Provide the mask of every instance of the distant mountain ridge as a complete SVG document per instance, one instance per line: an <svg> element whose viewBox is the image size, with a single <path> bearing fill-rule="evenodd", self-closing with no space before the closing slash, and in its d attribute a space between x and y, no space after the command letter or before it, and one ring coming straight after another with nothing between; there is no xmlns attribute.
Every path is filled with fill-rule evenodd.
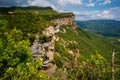
<svg viewBox="0 0 120 80"><path fill-rule="evenodd" d="M0 7L0 13L3 12L1 13L5 12L4 13L8 11L21 10L54 10L50 7L42 7L34 6L22 7L17 6L13 6L11 7Z"/></svg>
<svg viewBox="0 0 120 80"><path fill-rule="evenodd" d="M47 9L45 10L53 9L50 7L42 7L34 6L22 7L17 6L14 6L10 7L0 7L0 9L3 8L16 10L17 9L26 10L31 9L29 10L33 9L38 10L42 10Z"/></svg>
<svg viewBox="0 0 120 80"><path fill-rule="evenodd" d="M107 37L120 37L120 21L112 20L91 20L87 21L76 21L79 27L83 29L87 30L94 33Z"/></svg>

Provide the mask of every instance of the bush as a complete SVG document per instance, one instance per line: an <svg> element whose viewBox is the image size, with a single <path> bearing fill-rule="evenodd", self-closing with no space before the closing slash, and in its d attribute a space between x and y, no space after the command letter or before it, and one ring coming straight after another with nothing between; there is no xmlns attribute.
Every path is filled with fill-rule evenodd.
<svg viewBox="0 0 120 80"><path fill-rule="evenodd" d="M40 39L39 39L41 43L45 43L51 41L52 40L52 36L48 37L45 35L40 36Z"/></svg>

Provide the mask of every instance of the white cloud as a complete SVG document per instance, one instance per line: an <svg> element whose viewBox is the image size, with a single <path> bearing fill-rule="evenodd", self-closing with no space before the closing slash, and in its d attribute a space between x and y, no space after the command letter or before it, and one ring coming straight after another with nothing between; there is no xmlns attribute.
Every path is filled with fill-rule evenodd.
<svg viewBox="0 0 120 80"><path fill-rule="evenodd" d="M51 7L55 10L60 11L54 6L56 5L52 4L49 6Z"/></svg>
<svg viewBox="0 0 120 80"><path fill-rule="evenodd" d="M34 6L45 6L43 7L47 6L51 6L50 2L49 2L46 0L28 0L27 3L27 5Z"/></svg>
<svg viewBox="0 0 120 80"><path fill-rule="evenodd" d="M82 13L80 13L79 15L76 16L76 20L115 19L115 20L120 20L120 17L119 14L114 13L116 12L116 10L119 10L119 8L111 8L107 10L99 11L100 10L92 11L90 12L88 11L88 12L82 12ZM111 10L112 9L112 10ZM119 11L120 12L120 11ZM118 13L118 12L117 13Z"/></svg>
<svg viewBox="0 0 120 80"><path fill-rule="evenodd" d="M96 19L96 16L95 15L101 12L98 10L94 10L96 11L83 11L78 13L80 14L76 15L76 20L82 20L80 21L89 20Z"/></svg>
<svg viewBox="0 0 120 80"><path fill-rule="evenodd" d="M104 5L111 4L111 0L106 0L102 3L100 3L100 5Z"/></svg>
<svg viewBox="0 0 120 80"><path fill-rule="evenodd" d="M109 10L113 15L114 13L114 16L116 20L120 20L120 7L112 7L114 8L110 8Z"/></svg>
<svg viewBox="0 0 120 80"><path fill-rule="evenodd" d="M44 7L49 6L53 8L54 10L58 10L55 6L55 5L50 3L49 1L45 0L28 0L27 2L22 4L22 6L40 6Z"/></svg>
<svg viewBox="0 0 120 80"><path fill-rule="evenodd" d="M120 7L114 7L109 9L112 11L120 11Z"/></svg>
<svg viewBox="0 0 120 80"><path fill-rule="evenodd" d="M72 11L74 14L79 15L81 13L77 11Z"/></svg>
<svg viewBox="0 0 120 80"><path fill-rule="evenodd" d="M66 12L63 10L59 10L59 12Z"/></svg>
<svg viewBox="0 0 120 80"><path fill-rule="evenodd" d="M77 20L83 21L88 20L92 19L91 18L91 16L89 15L79 15L81 16L77 16L76 19Z"/></svg>
<svg viewBox="0 0 120 80"><path fill-rule="evenodd" d="M102 12L103 15L107 15L111 13L107 10L105 10Z"/></svg>
<svg viewBox="0 0 120 80"><path fill-rule="evenodd" d="M105 10L101 13L97 14L97 17L108 19L113 19L114 17L114 15L110 13L110 11L109 10Z"/></svg>
<svg viewBox="0 0 120 80"><path fill-rule="evenodd" d="M87 6L94 7L95 5L95 3L91 2L86 5Z"/></svg>
<svg viewBox="0 0 120 80"><path fill-rule="evenodd" d="M82 1L80 0L57 0L57 3L63 6L64 5L69 4L67 3L74 4L82 4Z"/></svg>
<svg viewBox="0 0 120 80"><path fill-rule="evenodd" d="M99 19L113 19L120 20L120 13L119 15L120 11L120 7L114 7L106 10L100 11L102 10L93 10L95 11L87 10L83 10L79 8L79 10L77 9L68 9L67 11L66 7L72 7L67 5L74 4L78 4L83 6L94 7L98 4L104 5L109 4L111 4L111 0L89 0L85 1L81 0L27 0L26 2L28 3L24 3L24 5L29 6L41 6L45 7L46 6L50 6L54 9L60 12L73 12L76 16L76 20L84 20Z"/></svg>
<svg viewBox="0 0 120 80"><path fill-rule="evenodd" d="M104 5L111 4L111 0L89 0L89 1L86 6L91 7L95 7L95 6L97 3L101 5Z"/></svg>
<svg viewBox="0 0 120 80"><path fill-rule="evenodd" d="M96 2L94 2L91 0L89 0L89 1L86 6L90 7L94 7Z"/></svg>

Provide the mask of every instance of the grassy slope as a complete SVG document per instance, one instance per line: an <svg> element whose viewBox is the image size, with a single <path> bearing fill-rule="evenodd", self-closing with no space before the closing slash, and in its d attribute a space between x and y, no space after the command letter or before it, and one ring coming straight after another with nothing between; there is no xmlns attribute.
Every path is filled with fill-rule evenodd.
<svg viewBox="0 0 120 80"><path fill-rule="evenodd" d="M120 47L116 45L111 43L107 40L97 36L85 31L78 28L74 31L70 28L73 26L66 26L68 27L65 26L61 27L61 32L64 28L66 31L66 33L61 33L60 31L59 36L59 37L64 39L66 41L76 41L78 45L75 47L79 47L80 51L80 55L81 54L86 57L88 57L92 54L95 54L96 52L96 51L106 58L109 59L111 58L112 50L115 49L119 51L120 51ZM69 46L67 47L69 48L73 48L71 47L75 45L71 45Z"/></svg>
<svg viewBox="0 0 120 80"><path fill-rule="evenodd" d="M96 55L96 53L98 53L107 59L108 64L109 68L111 68L111 62L112 50L115 49L117 50L115 51L120 51L120 46L117 45L112 43L108 40L93 34L86 31L79 29L81 28L76 28L76 30L73 30L73 27L76 25L63 25L65 26L61 26L60 31L58 36L60 37L59 41L55 43L55 48L54 61L52 61L56 64L58 68L55 74L55 78L57 75L57 77L62 79L63 78L63 77L60 77L60 76L64 75L64 77L65 78L67 78L62 80L70 80L68 79L72 80L76 78L77 72L79 73L79 69L83 70L83 74L84 74L86 69L84 71L84 68L81 68L83 64L81 63L86 63L87 60L90 59L91 55ZM70 54L69 50L74 52L72 53L75 54L76 54L75 50L78 49L80 50L80 54L78 55L80 55L77 60L78 61L75 61L78 65L77 67L74 66L74 62L75 57L74 56ZM116 80L118 80L119 76L119 67L117 71L117 66L115 66L116 71L115 76ZM118 53L115 60L115 64L119 65L120 63L118 60L119 60L120 56ZM78 79L79 80L81 76L80 75L82 74L79 74ZM68 66L64 65L67 63ZM87 64L85 67L88 66ZM110 69L108 70L112 71ZM67 68L67 72L66 70ZM86 80L88 80L87 78ZM108 80L107 78L106 80ZM70 70L72 71L69 71Z"/></svg>

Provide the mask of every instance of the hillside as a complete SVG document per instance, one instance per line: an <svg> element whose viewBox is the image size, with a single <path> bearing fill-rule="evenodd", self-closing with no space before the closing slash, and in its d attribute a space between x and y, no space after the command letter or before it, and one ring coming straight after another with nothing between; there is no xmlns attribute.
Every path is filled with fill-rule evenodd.
<svg viewBox="0 0 120 80"><path fill-rule="evenodd" d="M96 53L96 51L106 58L109 58L110 60L111 56L111 50L115 48L115 49L119 51L119 49L120 47L116 45L111 43L110 41L109 43L109 40L103 38L93 34L89 32L83 30L79 28L78 27L75 31L73 30L72 29L73 26L69 27L66 28L66 26L61 28L63 28L63 30L66 30L66 33L59 33L60 38L64 39L66 41L73 41L77 42L77 46L79 47L80 51L80 53L86 57L88 57L92 54ZM71 48L73 45L75 48L75 45L70 44L72 45L68 46L68 48Z"/></svg>
<svg viewBox="0 0 120 80"><path fill-rule="evenodd" d="M83 29L85 29L89 31L103 36L108 37L115 37L113 38L118 37L120 37L120 21L112 20L91 20L87 21L76 21L79 27Z"/></svg>
<svg viewBox="0 0 120 80"><path fill-rule="evenodd" d="M120 50L120 46L118 46L110 42L109 41L109 40L103 38L88 32L81 29L77 27L77 25L73 24L75 25L64 25L59 29L61 29L58 35L59 35L59 41L55 43L55 65L56 63L59 68L66 68L71 71L71 75L68 76L73 79L75 79L76 78L72 76L76 76L77 77L78 80L82 78L86 75L87 78L87 79L84 78L86 80L88 80L88 77L86 73L84 73L87 65L86 64L88 63L84 62L86 63L83 62L87 60L92 57L90 56L93 55L99 54L105 58L108 62L109 65L111 61L111 57L113 48L114 50L115 48L117 52L118 51ZM118 64L119 64L119 53L116 57L116 59L115 63ZM81 75L83 70L84 70L83 73L85 74L84 76ZM116 72L116 77L119 73ZM95 58L94 60L93 58L93 64L94 62ZM83 69L79 71L79 68L81 69ZM103 64L104 65L105 65L104 61ZM96 60L98 58L97 56ZM108 78L104 79L106 80ZM77 73L78 71L78 74L75 73ZM107 74L109 73L104 73ZM97 74L96 72L95 74ZM64 75L66 75L65 73ZM79 75L77 76L75 75ZM81 76L79 76L80 74ZM100 65L99 66L100 68ZM98 73L99 75L99 72Z"/></svg>
<svg viewBox="0 0 120 80"><path fill-rule="evenodd" d="M105 39L89 32L81 29L77 25L74 21L76 16L72 13L61 13L56 11L49 7L44 7L46 8L31 6L33 7L16 7L0 8L0 79L3 80L36 80L89 80L110 80L111 78L111 60L112 50L115 49L116 51L120 51L120 46L110 42L108 39ZM119 61L119 53L116 57L115 64L117 64L118 66L115 65L115 75L116 80L119 80L120 76Z"/></svg>

